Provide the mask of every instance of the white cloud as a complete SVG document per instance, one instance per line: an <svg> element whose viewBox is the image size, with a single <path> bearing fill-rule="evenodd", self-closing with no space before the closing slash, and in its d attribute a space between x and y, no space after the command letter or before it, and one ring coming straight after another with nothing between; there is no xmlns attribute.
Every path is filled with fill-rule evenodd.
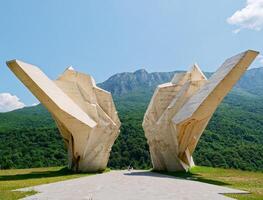
<svg viewBox="0 0 263 200"><path fill-rule="evenodd" d="M262 65L263 65L263 55L258 55L257 60L258 58L258 62Z"/></svg>
<svg viewBox="0 0 263 200"><path fill-rule="evenodd" d="M236 29L232 31L232 32L236 34L240 32L242 30L240 29Z"/></svg>
<svg viewBox="0 0 263 200"><path fill-rule="evenodd" d="M31 105L32 106L36 106L40 104L39 102L36 102Z"/></svg>
<svg viewBox="0 0 263 200"><path fill-rule="evenodd" d="M17 96L13 95L12 95L9 93L0 93L0 112L6 112L11 111L16 109L25 107L25 104L22 102L20 100Z"/></svg>
<svg viewBox="0 0 263 200"><path fill-rule="evenodd" d="M227 19L227 22L230 24L239 26L239 28L233 31L233 33L237 33L241 31L240 30L244 29L248 29L260 31L262 29L263 25L263 0L247 0L246 5L243 9L236 11L232 16Z"/></svg>

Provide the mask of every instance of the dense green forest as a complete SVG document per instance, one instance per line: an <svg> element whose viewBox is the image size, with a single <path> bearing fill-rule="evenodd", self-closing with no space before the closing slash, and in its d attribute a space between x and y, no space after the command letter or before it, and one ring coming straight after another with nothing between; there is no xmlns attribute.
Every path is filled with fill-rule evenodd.
<svg viewBox="0 0 263 200"><path fill-rule="evenodd" d="M243 89L239 84L224 100L214 115L201 138L194 155L194 159L197 165L230 168L236 168L246 170L254 170L263 171L263 95L257 95L257 91L249 93L249 89ZM65 165L67 162L67 155L63 142L55 125L49 113L40 105L26 108L6 113L0 113L0 167L4 169L11 168L21 168L51 166ZM138 85L137 89L121 88L122 93L113 94L117 109L122 123L121 132L112 149L109 163L109 167L117 169L124 168L131 164L136 168L151 168L151 162L148 147L141 124L143 116L152 95L155 85L170 79L173 74L162 74L161 76L157 75L160 79L153 84L147 85ZM111 87L115 87L114 86L112 77ZM133 75L130 79L134 82ZM147 82L149 80L144 80L143 83ZM106 87L102 83L101 87ZM151 80L157 80L151 77Z"/></svg>

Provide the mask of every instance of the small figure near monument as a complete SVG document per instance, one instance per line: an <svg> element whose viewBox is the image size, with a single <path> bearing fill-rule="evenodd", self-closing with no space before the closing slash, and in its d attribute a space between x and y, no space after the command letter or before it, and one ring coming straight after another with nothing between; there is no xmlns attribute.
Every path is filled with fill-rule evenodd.
<svg viewBox="0 0 263 200"><path fill-rule="evenodd" d="M127 169L129 172L134 170L133 169L133 168L130 164Z"/></svg>

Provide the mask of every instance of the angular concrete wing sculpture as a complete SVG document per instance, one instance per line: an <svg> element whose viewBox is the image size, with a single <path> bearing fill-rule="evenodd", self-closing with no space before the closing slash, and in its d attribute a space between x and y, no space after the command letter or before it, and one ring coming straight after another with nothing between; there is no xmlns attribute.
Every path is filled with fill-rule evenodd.
<svg viewBox="0 0 263 200"><path fill-rule="evenodd" d="M83 171L88 172L104 170L106 168L112 146L119 133L120 122L118 117L112 97L110 93L96 86L95 82L91 76L74 71L73 68L69 68L55 81L50 80L40 69L32 65L17 60L13 60L6 63L13 72L22 82L39 100L49 111L52 115L67 146L68 152L69 167L75 171Z"/></svg>
<svg viewBox="0 0 263 200"><path fill-rule="evenodd" d="M258 52L249 50L226 60L220 68L214 73L210 79L206 78L197 65L194 65L192 69L188 72L175 74L174 78L170 82L158 86L152 98L144 117L143 126L147 140L149 145L152 163L155 170L161 170L174 171L187 170L194 165L192 155L201 136L208 123L219 104L240 78L258 54Z"/></svg>

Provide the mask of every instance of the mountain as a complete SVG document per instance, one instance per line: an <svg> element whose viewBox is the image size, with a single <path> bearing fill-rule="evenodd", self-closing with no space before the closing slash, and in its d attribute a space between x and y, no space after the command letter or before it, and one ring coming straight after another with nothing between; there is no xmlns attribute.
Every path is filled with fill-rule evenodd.
<svg viewBox="0 0 263 200"><path fill-rule="evenodd" d="M238 83L237 82L236 88L239 88L243 90L252 94L259 95L263 95L263 67L261 68L254 68L247 71Z"/></svg>
<svg viewBox="0 0 263 200"><path fill-rule="evenodd" d="M194 157L196 164L208 166L230 168L236 168L246 170L256 170L263 171L263 96L262 92L263 84L263 68L248 70L230 93L224 100L217 110L201 138L196 150ZM97 85L107 90L111 91L122 123L121 132L114 145L110 157L109 166L113 168L124 168L131 164L136 168L147 168L151 167L150 157L147 144L141 124L146 109L156 86L159 84L170 81L175 72L159 72L149 73L145 70L141 69L134 72L127 72L114 75L104 82ZM25 108L6 113L0 113L0 168L20 168L65 165L67 162L67 157L63 142L56 127L54 122L49 113L41 104L37 106ZM208 77L212 73L206 73Z"/></svg>
<svg viewBox="0 0 263 200"><path fill-rule="evenodd" d="M150 88L152 91L158 84L166 82L170 80L176 72L180 72L181 71L167 72L158 72L148 73L145 69L141 69L131 73L133 72L129 72L119 73L114 75L104 82L99 84L98 85L106 90L111 92L113 96L120 96L128 93L134 91L138 91L143 90L146 88Z"/></svg>
<svg viewBox="0 0 263 200"><path fill-rule="evenodd" d="M162 72L156 72L148 73L145 69L141 69L134 72L129 72L119 73L112 76L107 80L103 82L98 84L102 88L106 90L111 92L113 96L121 96L133 92L145 91L146 87L151 93L155 88L156 86L162 83L168 82L171 80L175 73L182 72L184 71ZM263 67L259 68L254 68L247 71L236 85L234 90L236 89L237 91L257 95L263 95ZM213 74L206 71L205 76L209 77Z"/></svg>
<svg viewBox="0 0 263 200"><path fill-rule="evenodd" d="M258 76L255 77L255 69L248 70L245 74L218 108L201 138L196 150L194 157L196 164L208 166L230 168L236 168L246 170L258 170L263 171L263 101L263 97L262 93L256 91L253 82L257 81L257 88L263 87L263 76L261 75L263 68L258 68L257 71ZM108 87L109 81L103 82L100 86L109 90L114 94L114 98L122 123L122 127L121 134L118 138L112 150L111 158L109 163L111 167L122 167L127 166L131 161L136 167L149 166L149 156L148 151L136 151L133 149L139 149L148 150L141 125L143 117L156 85L169 81L174 73L162 73L164 79L160 80L152 81L151 84L147 83L140 84L141 80L138 80L138 77L142 77L146 80L150 80L157 73L149 73L144 70L139 70L144 76L139 76L134 73L129 73L129 79L137 81L134 87L129 86L126 88L122 88L122 93L115 93L114 85L125 80L121 75L111 77L110 80L111 87ZM205 73L208 78L213 73ZM136 147L140 146L144 148Z"/></svg>

